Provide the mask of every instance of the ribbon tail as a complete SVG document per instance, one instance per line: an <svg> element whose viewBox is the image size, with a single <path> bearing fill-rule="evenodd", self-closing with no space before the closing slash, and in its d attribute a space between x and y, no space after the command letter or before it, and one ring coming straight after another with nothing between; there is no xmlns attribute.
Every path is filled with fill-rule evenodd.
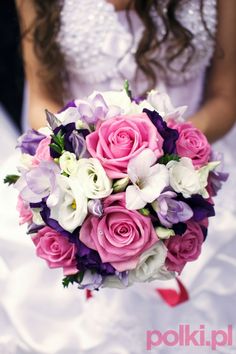
<svg viewBox="0 0 236 354"><path fill-rule="evenodd" d="M155 289L156 291L169 306L174 307L180 304L189 300L189 294L187 290L183 284L180 280L181 279L176 278L179 290L178 293L176 290L172 289L161 289L159 288Z"/></svg>
<svg viewBox="0 0 236 354"><path fill-rule="evenodd" d="M88 289L85 290L86 294L85 292L86 298L86 300L88 300L93 297L92 291Z"/></svg>

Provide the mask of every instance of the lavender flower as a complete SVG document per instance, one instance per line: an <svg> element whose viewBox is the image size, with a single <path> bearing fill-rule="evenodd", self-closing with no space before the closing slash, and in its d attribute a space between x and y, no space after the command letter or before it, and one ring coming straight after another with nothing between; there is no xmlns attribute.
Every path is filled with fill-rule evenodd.
<svg viewBox="0 0 236 354"><path fill-rule="evenodd" d="M78 111L82 120L86 122L88 124L96 124L99 119L105 119L106 116L108 112L108 107L102 95L98 93L94 96L93 95L89 97L87 102L85 101L79 101L78 104Z"/></svg>
<svg viewBox="0 0 236 354"><path fill-rule="evenodd" d="M36 150L41 140L45 139L45 135L40 133L37 131L33 129L29 129L29 130L19 137L18 142L16 147L20 149L22 153L25 153L33 156L36 152Z"/></svg>
<svg viewBox="0 0 236 354"><path fill-rule="evenodd" d="M193 215L193 211L192 210L185 202L176 200L177 194L171 191L166 191L161 194L152 205L157 214L160 221L162 225L168 228L171 228L173 224L177 224L177 223L189 220Z"/></svg>
<svg viewBox="0 0 236 354"><path fill-rule="evenodd" d="M210 159L210 161L221 161L221 164L212 171L209 174L209 183L211 190L211 194L212 196L216 196L218 192L221 188L222 186L222 182L224 182L228 179L229 175L229 174L223 171L224 166L223 163L223 154L218 152L212 152Z"/></svg>
<svg viewBox="0 0 236 354"><path fill-rule="evenodd" d="M98 200L90 200L88 203L88 211L93 215L98 216L96 217L101 217L103 214L103 209L102 205L101 200L97 199Z"/></svg>
<svg viewBox="0 0 236 354"><path fill-rule="evenodd" d="M30 203L37 203L42 202L43 198L47 197L54 192L57 187L56 179L56 175L60 174L60 170L58 166L51 162L42 161L38 166L30 170L22 171L22 175L15 184L15 186L23 200L24 200Z"/></svg>
<svg viewBox="0 0 236 354"><path fill-rule="evenodd" d="M97 290L102 284L103 282L103 278L100 274L93 272L92 272L89 270L87 270L84 275L82 281L79 283L78 281L78 288L81 289Z"/></svg>

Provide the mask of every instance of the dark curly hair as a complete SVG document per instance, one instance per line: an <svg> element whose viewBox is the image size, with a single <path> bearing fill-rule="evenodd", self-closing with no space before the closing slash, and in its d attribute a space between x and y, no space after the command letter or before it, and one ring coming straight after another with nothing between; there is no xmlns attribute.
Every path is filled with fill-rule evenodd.
<svg viewBox="0 0 236 354"><path fill-rule="evenodd" d="M166 71L155 58L155 52L160 45L167 40L170 33L172 34L173 42L172 40L168 52L167 62L171 70L171 62L183 52L188 47L190 48L189 55L181 70L184 71L190 61L195 49L192 43L193 34L179 22L176 16L176 12L179 6L183 4L187 0L169 0L165 14L163 11L162 0L130 0L128 8L134 8L144 25L144 31L136 52L135 57L138 67L145 75L147 79L147 90L151 89L156 85L157 81L155 73L155 67L159 67L162 71ZM56 41L57 35L60 29L60 13L63 5L63 1L55 0L33 0L36 12L36 18L32 26L27 32L31 32L34 45L35 53L43 65L44 69L40 74L44 78L48 88L57 101L62 100L63 92L62 82L67 82L66 69L63 56ZM158 39L157 33L159 30L158 26L153 16L153 11L162 18L165 28L165 33L161 39ZM199 0L199 6L203 24L209 35L211 36L203 16L203 8L204 0ZM127 11L127 15L132 31L132 24L129 15L129 11Z"/></svg>

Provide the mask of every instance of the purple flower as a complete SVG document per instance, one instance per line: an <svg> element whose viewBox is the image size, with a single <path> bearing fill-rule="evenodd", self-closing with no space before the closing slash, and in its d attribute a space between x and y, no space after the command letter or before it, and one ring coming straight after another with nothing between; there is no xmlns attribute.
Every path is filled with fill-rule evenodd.
<svg viewBox="0 0 236 354"><path fill-rule="evenodd" d="M57 187L56 180L56 175L60 174L60 170L58 166L51 162L42 161L38 166L33 168L30 170L26 170L22 171L22 175L15 184L16 189L18 190L20 195L22 199L30 203L37 203L42 202L43 198L47 197L54 192Z"/></svg>
<svg viewBox="0 0 236 354"><path fill-rule="evenodd" d="M100 217L103 215L103 208L101 200L97 199L95 200L89 200L88 205L88 211L93 215Z"/></svg>
<svg viewBox="0 0 236 354"><path fill-rule="evenodd" d="M211 156L210 161L221 161L221 163L219 166L209 173L209 178L208 180L210 188L210 192L211 196L216 196L218 192L222 187L222 182L224 182L228 180L229 174L223 171L223 154L218 152L212 152Z"/></svg>
<svg viewBox="0 0 236 354"><path fill-rule="evenodd" d="M179 138L179 134L177 130L175 129L169 128L166 123L159 114L155 111L151 111L147 109L144 109L143 112L145 112L148 116L164 140L163 145L163 150L165 154L172 154L176 153L176 142Z"/></svg>
<svg viewBox="0 0 236 354"><path fill-rule="evenodd" d="M89 270L87 270L84 274L82 281L79 283L78 281L78 288L81 289L97 290L101 286L103 282L103 278L100 274L92 272Z"/></svg>
<svg viewBox="0 0 236 354"><path fill-rule="evenodd" d="M98 93L94 96L89 97L87 103L86 101L82 101L78 102L78 111L82 120L86 122L88 124L96 124L99 119L105 119L106 116L108 112L108 107L102 95Z"/></svg>
<svg viewBox="0 0 236 354"><path fill-rule="evenodd" d="M84 271L88 269L95 271L103 276L116 274L115 273L116 271L113 266L109 263L102 263L101 259L97 251L93 250L89 248L77 238L76 241L78 253L77 251L77 262L78 268L80 271Z"/></svg>
<svg viewBox="0 0 236 354"><path fill-rule="evenodd" d="M66 111L67 109L72 107L72 108L76 107L75 101L73 100L71 101L70 101L57 113L60 113Z"/></svg>
<svg viewBox="0 0 236 354"><path fill-rule="evenodd" d="M205 199L200 195L196 194L197 195L192 195L191 198L188 198L184 199L187 204L189 205L193 212L193 220L198 222L203 220L207 218L215 215L214 205L213 205ZM181 198L181 196L178 197Z"/></svg>
<svg viewBox="0 0 236 354"><path fill-rule="evenodd" d="M168 228L171 228L173 224L177 224L177 223L189 220L193 216L193 212L192 210L185 202L176 200L177 194L171 191L166 191L161 194L152 205L157 214L160 221L162 225Z"/></svg>
<svg viewBox="0 0 236 354"><path fill-rule="evenodd" d="M18 142L16 147L19 148L20 148L22 153L26 153L31 155L34 156L36 152L36 150L41 140L45 139L45 135L40 133L37 131L33 129L29 129L29 130L25 132L22 136L19 137Z"/></svg>
<svg viewBox="0 0 236 354"><path fill-rule="evenodd" d="M73 151L75 154L77 159L82 158L86 158L90 156L89 152L87 151L85 138L89 133L90 132L86 129L78 129L80 130L74 129L68 138L68 140L71 144Z"/></svg>
<svg viewBox="0 0 236 354"><path fill-rule="evenodd" d="M62 136L63 134L64 140L65 150L70 152L75 153L75 154L77 158L82 157L86 157L90 156L86 148L86 143L85 139L88 134L90 133L89 130L85 129L76 129L75 124L76 123L70 123L66 125L61 125L58 127L53 131L56 136L60 131ZM51 157L56 158L60 157L60 154L55 151L54 149L50 148L50 153Z"/></svg>

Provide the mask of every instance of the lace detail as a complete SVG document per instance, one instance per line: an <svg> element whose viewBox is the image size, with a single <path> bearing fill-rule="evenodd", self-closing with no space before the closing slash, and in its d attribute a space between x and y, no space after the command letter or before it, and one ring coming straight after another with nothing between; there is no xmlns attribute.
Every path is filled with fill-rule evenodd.
<svg viewBox="0 0 236 354"><path fill-rule="evenodd" d="M115 11L114 6L105 0L65 0L61 15L61 28L58 38L58 42L65 57L68 71L71 77L77 82L94 84L108 80L122 82L125 77L131 81L134 79L137 68L134 57L138 43L142 35L143 30L143 26L140 20L134 11L131 12L131 17L134 29L134 37L132 36L127 24L125 13ZM180 75L179 72L189 55L190 48L186 48L181 55L176 58L171 64L171 69L167 67L166 51L171 40L170 38L158 48L156 55L157 60L166 68L165 78L161 70L157 71L157 77L163 79L169 85L179 85L195 77L208 66L213 54L214 46L214 41L209 35L202 22L200 10L200 2L196 0L187 0L179 8L177 14L178 20L188 29L193 33L194 37L192 43L195 48L192 58L189 64ZM204 0L203 14L207 20L207 26L210 33L214 36L216 29L217 20L216 11L216 0ZM155 14L160 36L164 34L165 28L161 19ZM163 1L163 12L165 10L167 1Z"/></svg>

